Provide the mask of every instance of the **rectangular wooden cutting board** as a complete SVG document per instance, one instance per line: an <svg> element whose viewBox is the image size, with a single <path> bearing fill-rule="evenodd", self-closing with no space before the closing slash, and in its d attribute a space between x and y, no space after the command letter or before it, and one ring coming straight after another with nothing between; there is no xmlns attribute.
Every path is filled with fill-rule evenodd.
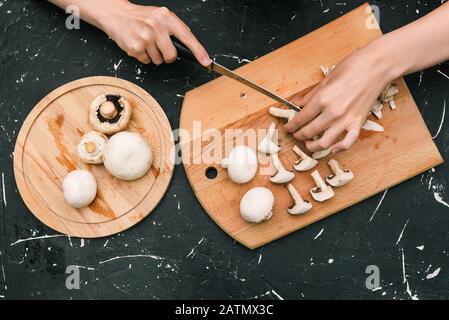
<svg viewBox="0 0 449 320"><path fill-rule="evenodd" d="M217 163L209 163L203 159L210 158L213 150L220 149L225 156L225 147L242 137L226 134L226 129L266 129L274 120L280 128L282 122L276 120L267 113L268 107L275 105L273 101L230 79L221 77L186 93L182 109L180 127L182 157L189 181L198 199L211 218L229 235L249 248L256 248L340 211L437 165L441 164L443 160L403 79L395 81L400 93L394 98L398 108L394 111L384 106L384 118L379 121L385 128L384 133L362 132L359 140L349 151L333 157L355 172L355 179L348 186L335 190L336 196L329 201L321 204L313 201L314 207L308 214L301 216L290 216L286 210L293 202L285 186L275 186L269 180L269 176L259 175L248 184L237 185L230 181L226 171ZM324 79L319 66L333 66L356 50L382 35L368 3L319 29L289 44L238 69L238 73L287 98L306 92ZM273 191L276 200L273 218L258 225L246 223L239 215L239 202L244 193L255 186L266 186ZM282 146L281 159L288 169L292 169L293 163L297 158L292 151L295 141L279 130L279 139ZM309 172L305 173L296 173L296 178L292 183L304 197L310 200L309 190L314 184ZM318 168L323 177L331 172L327 164L329 157L320 161ZM209 168L215 168L219 174L211 180L205 175ZM218 131L219 135L212 138L210 132ZM193 146L202 146L200 152Z"/></svg>

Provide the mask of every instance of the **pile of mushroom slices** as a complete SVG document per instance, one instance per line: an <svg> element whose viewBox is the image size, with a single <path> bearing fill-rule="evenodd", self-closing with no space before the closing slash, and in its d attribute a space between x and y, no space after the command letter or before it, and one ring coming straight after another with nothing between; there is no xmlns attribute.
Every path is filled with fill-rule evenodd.
<svg viewBox="0 0 449 320"><path fill-rule="evenodd" d="M383 119L383 115L382 111L384 104L388 104L391 109L394 110L397 108L394 98L399 92L399 88L394 84L389 84L383 91L369 111L367 117L371 114L375 116L379 120ZM363 130L381 132L385 131L382 125L367 118L362 128ZM330 73L336 66L335 65L330 68L321 65L321 69L324 76L327 77Z"/></svg>
<svg viewBox="0 0 449 320"><path fill-rule="evenodd" d="M85 163L97 165L102 164L110 174L118 179L128 181L139 179L146 174L152 165L153 157L152 148L142 136L136 133L125 131L130 121L132 113L132 106L126 97L118 94L99 94L92 102L89 109L89 122L95 130L83 135L76 148L79 159ZM93 175L87 170L78 169L71 172L65 177L62 184L65 201L74 208L84 208L94 201L97 191L97 184Z"/></svg>

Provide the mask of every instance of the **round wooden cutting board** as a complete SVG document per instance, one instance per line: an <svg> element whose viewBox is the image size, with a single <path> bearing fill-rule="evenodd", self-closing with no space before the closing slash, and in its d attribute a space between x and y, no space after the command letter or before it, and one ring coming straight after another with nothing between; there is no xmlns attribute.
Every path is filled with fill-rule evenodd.
<svg viewBox="0 0 449 320"><path fill-rule="evenodd" d="M46 225L62 233L72 236L92 238L106 236L120 232L139 222L155 208L166 192L174 170L174 143L172 131L167 118L159 104L143 89L127 81L110 77L90 77L71 82L56 89L40 101L27 117L19 133L14 152L14 172L19 191L25 203L34 215ZM91 101L100 93L122 94L128 98L133 108L133 114L127 131L136 132L142 135L153 148L154 155L153 166L145 176L135 181L121 181L109 174L103 165L91 165L83 163L77 156L76 147L82 135L94 129L88 122L88 110ZM65 203L62 190L62 180L71 171L77 169L85 169L91 172L97 180L98 188L97 198L87 208L75 209Z"/></svg>

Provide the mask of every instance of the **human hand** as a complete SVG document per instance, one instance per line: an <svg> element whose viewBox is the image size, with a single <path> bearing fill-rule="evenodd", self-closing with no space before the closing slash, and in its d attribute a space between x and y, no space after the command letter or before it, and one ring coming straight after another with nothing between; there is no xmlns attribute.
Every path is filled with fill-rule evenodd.
<svg viewBox="0 0 449 320"><path fill-rule="evenodd" d="M204 66L209 65L211 61L209 56L204 48L192 33L189 27L173 13L164 7L144 6L132 4L126 0L115 0L107 5L106 10L99 19L99 26L129 55L146 64L151 62L158 65L164 62L170 63L176 60L177 56L177 52L170 38L173 35L186 45L193 53L199 62Z"/></svg>
<svg viewBox="0 0 449 320"><path fill-rule="evenodd" d="M340 63L321 83L305 96L293 101L296 105L304 106L302 110L290 121L283 127L287 132L292 134L296 139L304 141L308 150L314 152L330 148L334 154L349 149L355 142L371 108L382 91L394 78L393 72L395 68L390 68L388 59L384 58L382 53L384 50L375 42L349 56ZM313 141L313 138L322 134L319 139ZM343 139L338 139L346 132Z"/></svg>

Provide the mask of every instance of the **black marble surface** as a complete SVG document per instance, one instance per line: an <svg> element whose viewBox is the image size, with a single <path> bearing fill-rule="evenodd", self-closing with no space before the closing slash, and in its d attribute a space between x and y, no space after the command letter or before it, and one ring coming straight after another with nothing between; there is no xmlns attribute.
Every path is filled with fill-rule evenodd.
<svg viewBox="0 0 449 320"><path fill-rule="evenodd" d="M39 222L28 210L18 194L12 171L13 147L22 122L36 103L51 90L71 80L94 75L111 75L129 80L149 91L165 109L173 128L177 129L183 93L211 79L203 70L180 63L158 67L142 65L128 57L99 31L85 24L75 31L65 29L65 14L45 1L0 0L0 166L1 180L0 201L0 299L132 298L141 299L235 298L296 299L306 298L433 299L449 298L449 235L449 193L447 189L449 168L446 164L414 178L327 219L252 252L236 243L217 227L202 209L190 188L182 166L177 166L171 185L164 199L152 214L132 229L111 237L93 240L70 238L59 235ZM150 2L167 6L185 20L218 61L232 68L263 55L325 24L360 5L363 1L308 1L171 0ZM408 77L407 82L439 149L446 158L449 154L449 135L446 102L449 90L449 67L447 63ZM440 1L373 1L380 9L381 26L385 33L420 17L438 6ZM65 286L67 265L81 265L81 286L79 290L68 290ZM377 265L380 270L381 288L372 292L365 287L367 265Z"/></svg>

